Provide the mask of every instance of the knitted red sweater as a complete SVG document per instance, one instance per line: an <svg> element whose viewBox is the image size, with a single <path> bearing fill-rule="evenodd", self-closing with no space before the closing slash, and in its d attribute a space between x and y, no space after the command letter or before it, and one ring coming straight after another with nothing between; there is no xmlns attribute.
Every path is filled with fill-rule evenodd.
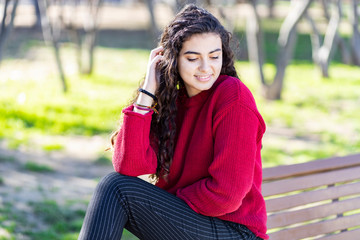
<svg viewBox="0 0 360 240"><path fill-rule="evenodd" d="M178 105L176 145L173 160L167 182L161 179L156 185L182 199L196 212L207 216L211 216L245 225L258 236L264 239L268 239L266 232L266 214L265 203L261 193L262 171L261 157L260 153L262 136L265 131L265 124L257 109L253 96L246 86L236 78L221 75L210 89L188 98L184 92L179 96ZM124 175L135 176L155 173L157 163L156 154L150 143L150 126L152 114L150 113L143 115L133 112L131 106L123 110L124 120L116 141L113 159L113 164L116 171Z"/></svg>

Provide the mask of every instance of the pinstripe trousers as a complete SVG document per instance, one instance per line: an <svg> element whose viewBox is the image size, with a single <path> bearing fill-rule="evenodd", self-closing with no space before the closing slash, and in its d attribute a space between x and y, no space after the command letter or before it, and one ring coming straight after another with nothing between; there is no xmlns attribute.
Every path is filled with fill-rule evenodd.
<svg viewBox="0 0 360 240"><path fill-rule="evenodd" d="M124 227L140 239L159 240L179 240L202 239L242 239L261 240L243 225L218 219L218 218L201 215L192 210L184 201L172 194L138 178L126 176L113 172L104 177L99 183L89 204L80 234L78 240L106 240L121 239Z"/></svg>

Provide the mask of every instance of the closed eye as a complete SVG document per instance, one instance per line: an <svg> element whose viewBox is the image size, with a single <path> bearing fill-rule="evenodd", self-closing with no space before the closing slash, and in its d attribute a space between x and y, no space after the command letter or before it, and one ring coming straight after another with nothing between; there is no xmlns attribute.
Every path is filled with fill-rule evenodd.
<svg viewBox="0 0 360 240"><path fill-rule="evenodd" d="M191 62L196 61L198 59L196 58L188 58L187 60Z"/></svg>

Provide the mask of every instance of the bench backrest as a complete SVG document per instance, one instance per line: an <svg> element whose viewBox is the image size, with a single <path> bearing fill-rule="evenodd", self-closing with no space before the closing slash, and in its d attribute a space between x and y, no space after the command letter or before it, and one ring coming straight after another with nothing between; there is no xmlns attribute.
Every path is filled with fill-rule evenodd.
<svg viewBox="0 0 360 240"><path fill-rule="evenodd" d="M265 198L268 215L268 232L271 240L291 239L291 240L308 238L313 240L315 236L324 239L360 239L360 154L348 156L332 158L323 160L318 160L306 163L280 166L271 168L265 168L263 172L263 181L262 192Z"/></svg>

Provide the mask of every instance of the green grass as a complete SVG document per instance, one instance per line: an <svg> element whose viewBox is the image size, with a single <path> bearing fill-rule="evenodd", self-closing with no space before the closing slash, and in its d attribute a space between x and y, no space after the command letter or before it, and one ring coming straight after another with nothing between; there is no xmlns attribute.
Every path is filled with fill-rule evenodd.
<svg viewBox="0 0 360 240"><path fill-rule="evenodd" d="M16 238L15 237L11 235L13 235L17 226L19 222L18 220L19 220L17 215L13 214L12 207L14 206L10 203L6 203L2 204L0 201L0 225L2 230L8 234L5 234L10 236L10 238L4 236L0 236L0 239L8 240L12 240Z"/></svg>
<svg viewBox="0 0 360 240"><path fill-rule="evenodd" d="M61 144L57 143L53 143L51 144L44 144L42 147L43 150L47 152L57 151L65 149L63 148L65 147Z"/></svg>
<svg viewBox="0 0 360 240"><path fill-rule="evenodd" d="M138 69L146 69L146 51L132 50L125 51L102 49L98 61L109 67L105 72L99 71L91 77L75 75L68 75L69 93L63 94L60 90L59 81L56 76L34 78L37 76L24 76L20 80L10 74L0 83L7 91L0 96L0 125L5 127L0 128L0 137L11 139L13 149L27 142L29 134L60 134L91 135L107 133L114 129L114 124L119 117L122 107L127 104L135 89L144 76ZM24 61L20 66L31 65L31 62ZM4 65L15 64L11 61L5 61ZM40 49L47 52L51 49ZM64 55L69 53L63 51Z"/></svg>
<svg viewBox="0 0 360 240"><path fill-rule="evenodd" d="M35 215L49 226L46 230L42 231L30 231L26 233L31 239L42 240L46 240L50 239L55 240L77 240L83 221L85 215L85 211L74 208L71 202L63 206L52 200L46 200L41 202L36 202L30 203L30 207L31 206ZM131 240L137 239L130 233L126 229L124 231L122 239Z"/></svg>
<svg viewBox="0 0 360 240"><path fill-rule="evenodd" d="M110 154L111 153L103 153L101 154L96 158L95 163L101 165L112 165L112 160Z"/></svg>
<svg viewBox="0 0 360 240"><path fill-rule="evenodd" d="M55 172L53 171L55 170L50 167L46 165L40 164L30 161L29 161L25 163L24 168L25 169L29 171L36 172L42 172L40 173L49 172Z"/></svg>
<svg viewBox="0 0 360 240"><path fill-rule="evenodd" d="M8 156L0 155L0 163L5 162L14 162L15 161L15 157L11 156Z"/></svg>
<svg viewBox="0 0 360 240"><path fill-rule="evenodd" d="M29 203L33 210L35 215L49 226L48 230L42 231L29 231L27 234L33 239L43 240L52 239L57 240L74 239L76 240L82 224L82 221L85 215L85 211L81 210L75 210L70 207L72 206L61 206L54 201L50 200L46 200L42 202Z"/></svg>

